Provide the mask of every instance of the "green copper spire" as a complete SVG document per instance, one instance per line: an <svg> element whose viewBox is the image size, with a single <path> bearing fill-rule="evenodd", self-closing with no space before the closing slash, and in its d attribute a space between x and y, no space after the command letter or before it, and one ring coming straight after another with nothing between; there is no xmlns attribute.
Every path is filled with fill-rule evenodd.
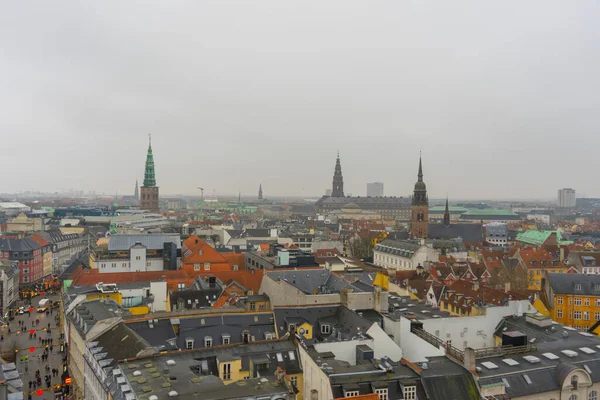
<svg viewBox="0 0 600 400"><path fill-rule="evenodd" d="M153 155L151 145L151 137L149 134L149 144L146 161L145 168L144 183L143 181L144 187L155 187L156 183L154 165Z"/></svg>

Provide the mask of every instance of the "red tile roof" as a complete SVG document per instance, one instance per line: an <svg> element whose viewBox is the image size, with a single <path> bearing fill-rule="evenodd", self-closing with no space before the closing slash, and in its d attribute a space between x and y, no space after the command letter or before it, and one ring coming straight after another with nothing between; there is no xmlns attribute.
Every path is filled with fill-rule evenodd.
<svg viewBox="0 0 600 400"><path fill-rule="evenodd" d="M226 285L234 281L241 285L248 290L252 290L256 294L258 293L262 280L264 274L264 270L239 270L237 271L222 271L211 273L205 273L198 275L201 277L215 276Z"/></svg>

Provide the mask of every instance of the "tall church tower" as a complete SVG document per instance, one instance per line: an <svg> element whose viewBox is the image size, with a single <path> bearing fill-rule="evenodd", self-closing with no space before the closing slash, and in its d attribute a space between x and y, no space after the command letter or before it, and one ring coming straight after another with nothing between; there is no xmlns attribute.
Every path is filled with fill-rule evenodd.
<svg viewBox="0 0 600 400"><path fill-rule="evenodd" d="M450 214L449 209L448 198L446 198L445 210L444 215L444 226L449 227L451 223L450 222Z"/></svg>
<svg viewBox="0 0 600 400"><path fill-rule="evenodd" d="M263 200L263 195L262 184L259 185L258 200Z"/></svg>
<svg viewBox="0 0 600 400"><path fill-rule="evenodd" d="M138 201L139 203L139 188L138 181L136 178L136 183L134 192L134 196L137 202Z"/></svg>
<svg viewBox="0 0 600 400"><path fill-rule="evenodd" d="M423 180L422 163L420 156L419 164L418 179L414 187L414 191L412 201L411 236L413 238L427 239L428 233L428 199L426 186Z"/></svg>
<svg viewBox="0 0 600 400"><path fill-rule="evenodd" d="M331 197L345 197L344 194L343 187L344 183L343 182L343 178L341 169L341 165L338 151L334 173Z"/></svg>
<svg viewBox="0 0 600 400"><path fill-rule="evenodd" d="M145 171L143 185L141 189L140 209L147 210L154 212L159 212L159 189L156 185L155 173L153 155L151 145L151 138L150 136L145 167Z"/></svg>

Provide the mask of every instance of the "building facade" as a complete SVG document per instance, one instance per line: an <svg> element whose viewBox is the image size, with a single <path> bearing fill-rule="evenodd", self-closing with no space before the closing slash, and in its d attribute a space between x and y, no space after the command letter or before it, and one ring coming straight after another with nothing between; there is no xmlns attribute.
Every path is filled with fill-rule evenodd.
<svg viewBox="0 0 600 400"><path fill-rule="evenodd" d="M150 141L147 153L145 168L145 172L143 184L141 191L140 208L146 210L153 212L159 212L159 188L156 186L155 171L151 142Z"/></svg>
<svg viewBox="0 0 600 400"><path fill-rule="evenodd" d="M410 233L411 237L425 239L428 237L428 213L429 209L428 202L428 198L426 186L423 180L422 163L421 157L419 161L418 179L415 184L412 202L411 227L411 231Z"/></svg>
<svg viewBox="0 0 600 400"><path fill-rule="evenodd" d="M0 248L1 252L0 259L12 261L16 262L20 270L19 279L20 284L28 285L40 281L43 277L43 260L42 247L29 237L24 239L0 239Z"/></svg>
<svg viewBox="0 0 600 400"><path fill-rule="evenodd" d="M550 301L553 307L552 312L552 319L560 323L574 328L579 331L586 331L598 321L600 321L600 276L596 275L590 275L553 273L548 275L549 279Z"/></svg>
<svg viewBox="0 0 600 400"><path fill-rule="evenodd" d="M0 316L5 316L9 309L13 307L18 298L19 288L19 270L18 263L12 261L0 260Z"/></svg>
<svg viewBox="0 0 600 400"><path fill-rule="evenodd" d="M315 205L315 211L320 214L325 214L343 209L348 204L357 205L361 210L374 212L387 219L394 219L404 221L409 221L411 216L411 199L407 197L385 197L345 196L343 189L343 179L340 160L338 155L334 173L332 189L327 191L327 194L317 201Z"/></svg>
<svg viewBox="0 0 600 400"><path fill-rule="evenodd" d="M559 190L558 191L558 206L562 208L571 208L575 207L576 203L576 191L571 188L564 188Z"/></svg>
<svg viewBox="0 0 600 400"><path fill-rule="evenodd" d="M367 197L380 197L384 196L384 184L381 182L370 182L372 183L367 183Z"/></svg>

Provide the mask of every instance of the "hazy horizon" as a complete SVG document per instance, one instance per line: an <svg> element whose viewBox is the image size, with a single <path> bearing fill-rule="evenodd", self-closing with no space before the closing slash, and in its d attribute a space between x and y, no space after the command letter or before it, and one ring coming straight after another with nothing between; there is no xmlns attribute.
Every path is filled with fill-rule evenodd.
<svg viewBox="0 0 600 400"><path fill-rule="evenodd" d="M365 196L367 182L383 181L386 196L410 196L416 177L420 150L423 154L423 167L430 198L471 199L555 199L558 188L573 187L580 197L600 197L600 188L591 177L597 166L599 100L597 21L600 3L554 1L453 3L332 0L328 2L160 1L147 1L75 3L59 0L48 3L13 2L5 4L0 19L2 53L0 103L4 110L0 125L3 150L0 166L4 171L3 193L36 190L54 192L67 188L132 195L136 179L142 184L148 137L151 133L160 196L200 192L195 187L205 187L205 197L215 192L254 196L261 182L266 196L317 197L331 187L336 153L340 151L346 193Z"/></svg>

